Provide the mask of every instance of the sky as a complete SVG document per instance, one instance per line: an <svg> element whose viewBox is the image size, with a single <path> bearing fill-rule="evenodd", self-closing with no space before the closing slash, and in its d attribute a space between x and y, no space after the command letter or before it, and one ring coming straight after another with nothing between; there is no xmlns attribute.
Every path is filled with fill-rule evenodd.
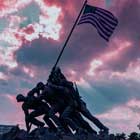
<svg viewBox="0 0 140 140"><path fill-rule="evenodd" d="M77 25L69 41L59 64L63 72L69 80L77 82L80 93L87 106L94 116L98 118L108 127L112 133L117 133L122 132L129 133L133 131L139 132L137 126L140 122L140 51L140 30L139 26L140 20L140 0L88 0L88 4L103 8L112 12L119 19L119 24L108 42L101 38L94 27L88 24L82 25ZM0 90L0 124L18 124L22 127L24 127L24 114L21 109L21 104L17 103L15 98L17 94L21 93L25 95L30 90L40 81L46 82L49 74L68 35L82 6L83 0L5 0L0 0Z"/></svg>

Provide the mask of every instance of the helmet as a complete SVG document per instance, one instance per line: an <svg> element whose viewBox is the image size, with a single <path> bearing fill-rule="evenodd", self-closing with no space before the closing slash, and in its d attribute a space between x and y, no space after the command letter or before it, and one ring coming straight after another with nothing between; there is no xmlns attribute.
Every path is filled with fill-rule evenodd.
<svg viewBox="0 0 140 140"><path fill-rule="evenodd" d="M54 70L55 73L61 73L61 69L58 67L57 66Z"/></svg>
<svg viewBox="0 0 140 140"><path fill-rule="evenodd" d="M45 86L43 82L39 82L36 87L39 89L44 89L44 85Z"/></svg>
<svg viewBox="0 0 140 140"><path fill-rule="evenodd" d="M21 102L24 101L25 97L21 94L18 94L16 97L17 102Z"/></svg>

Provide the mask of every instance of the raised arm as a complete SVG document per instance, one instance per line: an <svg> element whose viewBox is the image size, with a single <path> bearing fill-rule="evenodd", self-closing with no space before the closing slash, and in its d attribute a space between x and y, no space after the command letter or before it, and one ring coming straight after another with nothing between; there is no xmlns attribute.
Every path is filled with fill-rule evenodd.
<svg viewBox="0 0 140 140"><path fill-rule="evenodd" d="M68 92L68 89L66 87L62 86L58 85L60 86L50 83L48 83L48 86L61 93L62 93L66 92L64 93Z"/></svg>

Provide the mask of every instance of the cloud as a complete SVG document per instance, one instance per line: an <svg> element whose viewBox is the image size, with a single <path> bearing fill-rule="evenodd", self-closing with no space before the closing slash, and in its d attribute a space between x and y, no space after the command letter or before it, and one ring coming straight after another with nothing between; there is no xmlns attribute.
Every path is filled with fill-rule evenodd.
<svg viewBox="0 0 140 140"><path fill-rule="evenodd" d="M50 41L48 41L42 38L41 40L41 38L39 39L34 40L31 44L26 44L20 49L16 52L16 55L18 63L20 63L24 65L35 65L33 66L39 67L43 66L47 68L49 66L53 64L53 62L56 58L58 54L60 48L57 47L59 47L58 44L54 43Z"/></svg>
<svg viewBox="0 0 140 140"><path fill-rule="evenodd" d="M25 42L28 43L35 39L38 39L40 35L41 36L48 39L49 38L56 40L60 39L59 38L59 34L61 27L62 26L58 23L58 19L61 12L61 9L55 6L49 7L43 6L45 7L41 7L39 1L30 2L26 2L22 0L21 2L12 1L15 5L10 7L8 1L4 2L3 3L4 7L1 9L3 9L1 24L1 31L0 38L1 42L0 47L0 56L1 60L0 65L5 65L9 67L10 68L14 68L18 66L18 64L15 59L15 55L14 53L19 49L20 49ZM6 22L6 23L3 22L7 21Z"/></svg>
<svg viewBox="0 0 140 140"><path fill-rule="evenodd" d="M115 106L125 103L136 96L137 98L139 89L138 86L139 82L135 81L137 76L131 75L135 70L131 71L130 65L136 61L139 55L134 56L131 52L137 53L138 47L133 46L135 45L134 39L130 37L131 31L129 27L130 22L124 21L124 15L129 14L129 4L128 5L123 1L119 6L120 8L118 13L116 10L118 8L112 6L111 4L110 9L119 17L119 26L116 30L109 43L107 47L107 43L98 36L97 31L92 26L86 25L77 26L63 55L61 60L59 64L60 64L63 69L64 73L70 77L71 79L72 75L69 71L74 71L73 79L77 81L86 81L83 83L87 83L88 87L92 87L93 89L86 91L86 95L84 93L86 89L82 89L82 95L87 96L87 101L92 102L89 98L93 98L98 107L97 106L96 112L100 113L110 109ZM17 58L17 62L23 65L28 66L33 65L40 68L47 67L49 70L54 63L61 46L63 45L64 38L62 37L59 42L52 42L43 38L38 39L33 41L30 48L27 43L21 47L16 53ZM75 19L69 13L67 17L62 20L63 29L62 30L66 29L66 34L70 25L71 19ZM98 65L95 69L91 64L97 60L100 61L102 65ZM87 75L88 70L94 72L94 75L91 76ZM66 2L66 5L64 9L62 7L62 11L66 9L70 9L70 5L69 7ZM106 104L99 105L100 99ZM56 5L62 6L61 3L56 3ZM134 15L131 15L128 18L132 19ZM133 9L133 11L138 10L136 5L136 9ZM137 1L132 4L137 5ZM75 7L75 12L79 7ZM122 36L122 31L123 33L124 36ZM87 92L92 92L88 94ZM131 94L134 92L134 95ZM94 92L93 95L91 93Z"/></svg>
<svg viewBox="0 0 140 140"><path fill-rule="evenodd" d="M99 115L96 115L111 128L112 128L111 132L116 132L116 131L121 133L123 132L128 134L135 131L136 130L138 130L137 125L138 125L140 120L138 119L137 119L140 114L140 112L136 112L133 108L130 107L133 106L135 103L135 105L139 105L139 100L131 100L126 103L126 104L115 107L112 109L103 114ZM133 102L137 101L136 102L136 103ZM129 127L128 125L129 123Z"/></svg>

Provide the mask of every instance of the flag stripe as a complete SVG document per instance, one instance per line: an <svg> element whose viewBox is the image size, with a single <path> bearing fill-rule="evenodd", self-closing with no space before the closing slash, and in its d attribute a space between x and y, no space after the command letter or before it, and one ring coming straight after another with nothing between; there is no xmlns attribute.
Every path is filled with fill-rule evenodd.
<svg viewBox="0 0 140 140"><path fill-rule="evenodd" d="M102 13L109 17L113 20L116 20L117 22L117 20L113 15L111 12L109 12L106 10L100 8L96 8L99 10L95 10Z"/></svg>
<svg viewBox="0 0 140 140"><path fill-rule="evenodd" d="M113 28L104 23L105 22L100 21L101 25L102 25L108 30L112 33L113 32L115 27Z"/></svg>
<svg viewBox="0 0 140 140"><path fill-rule="evenodd" d="M84 24L89 23L96 27L97 30L100 35L101 36L106 40L108 41L108 36L104 35L100 29L101 28L97 28L99 27L94 23L92 23L94 22L89 20L87 21L82 21L78 24Z"/></svg>
<svg viewBox="0 0 140 140"><path fill-rule="evenodd" d="M113 25L109 22L108 22L102 18L102 19L99 20L102 22L107 26L113 30L115 29L116 25Z"/></svg>
<svg viewBox="0 0 140 140"><path fill-rule="evenodd" d="M86 21L90 20L91 21L97 25L98 28L99 26L99 28L106 36L110 36L111 33L110 33L104 29L97 19L95 18L88 17L87 19L87 17L82 20L82 21Z"/></svg>
<svg viewBox="0 0 140 140"><path fill-rule="evenodd" d="M101 18L103 18L112 24L114 25L118 24L117 23L116 19L115 21L111 19L107 16L102 13L101 13L97 11L96 10L96 14Z"/></svg>
<svg viewBox="0 0 140 140"><path fill-rule="evenodd" d="M112 34L112 30L110 29L108 29L102 25L102 24L94 14L90 15L92 14L88 15L87 14L81 18L80 22L84 20L88 21L88 19L93 20L95 22L97 22L98 26L101 28L104 33L105 34L109 35ZM102 26L103 26L103 27L102 28Z"/></svg>
<svg viewBox="0 0 140 140"><path fill-rule="evenodd" d="M112 34L113 30L112 32L112 29L107 27L103 22L99 21L102 26L109 32Z"/></svg>
<svg viewBox="0 0 140 140"><path fill-rule="evenodd" d="M81 20L80 24L83 20L84 22L89 20L91 22L95 24L97 25L95 26L99 29L96 30L101 30L99 31L103 32L104 35L108 37L110 37L112 33L112 30L110 33L107 29L106 31L105 29L100 23L97 19L93 18L90 17L91 18L87 17L89 18L86 18L82 20Z"/></svg>
<svg viewBox="0 0 140 140"><path fill-rule="evenodd" d="M88 5L86 5L85 9L82 16L81 17L78 24L90 23L91 24L96 28L100 36L101 36L106 40L108 41L110 36L111 36L114 30L118 23L118 21L116 17L110 12L101 8L95 7Z"/></svg>
<svg viewBox="0 0 140 140"><path fill-rule="evenodd" d="M87 16L91 16L92 18L96 18L100 23L101 25L102 23L102 22L100 18L95 14L90 13L92 14L87 14ZM107 23L107 25L103 23L105 25L104 28L110 32L112 33L112 29L113 30L115 29L109 26L109 28ZM86 15L85 14L85 16L86 16ZM109 22L108 21L108 23L109 23ZM114 27L115 27L115 26L114 25Z"/></svg>
<svg viewBox="0 0 140 140"><path fill-rule="evenodd" d="M82 17L80 18L87 16L88 15L92 15L90 16L95 15L97 16L99 20L103 20L107 22L105 23L107 23L113 27L117 27L115 26L119 23L114 23L111 21L107 19L109 18L106 18L99 14L93 13L89 13L82 15Z"/></svg>

